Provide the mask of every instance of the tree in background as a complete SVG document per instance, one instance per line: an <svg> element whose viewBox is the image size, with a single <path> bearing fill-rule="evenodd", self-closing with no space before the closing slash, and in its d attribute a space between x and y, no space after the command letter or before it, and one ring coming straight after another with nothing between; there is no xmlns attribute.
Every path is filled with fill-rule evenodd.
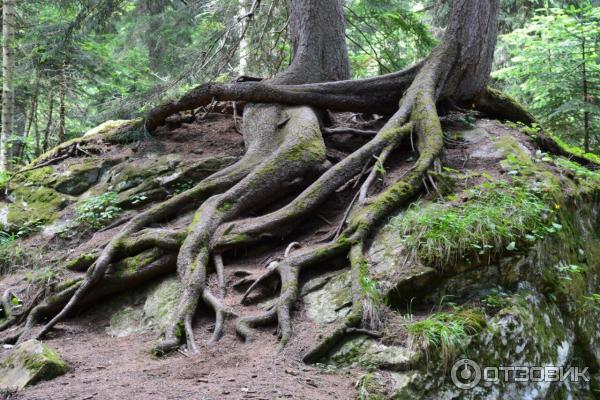
<svg viewBox="0 0 600 400"><path fill-rule="evenodd" d="M551 8L538 10L532 21L522 28L502 36L500 42L511 58L499 69L493 75L508 92L527 105L546 127L554 131L567 140L581 146L587 151L600 148L600 139L595 132L600 131L600 105L598 101L600 86L600 67L598 63L600 40L600 8L587 5L579 7L569 6L563 9Z"/></svg>
<svg viewBox="0 0 600 400"><path fill-rule="evenodd" d="M13 128L14 96L14 70L15 66L14 37L15 20L14 9L14 0L4 0L2 4L2 70L3 76L2 99L2 120L0 140L0 169L6 170L10 170L10 162L8 144Z"/></svg>

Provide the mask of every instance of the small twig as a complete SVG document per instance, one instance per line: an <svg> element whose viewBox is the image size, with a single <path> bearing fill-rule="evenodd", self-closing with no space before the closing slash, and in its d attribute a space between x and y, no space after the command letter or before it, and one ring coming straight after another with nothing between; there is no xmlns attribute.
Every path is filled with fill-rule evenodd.
<svg viewBox="0 0 600 400"><path fill-rule="evenodd" d="M239 129L238 126L237 115L237 111L236 102L232 100L233 116L234 125L234 129L238 134L242 134Z"/></svg>
<svg viewBox="0 0 600 400"><path fill-rule="evenodd" d="M367 200L369 190L376 178L378 173L378 168L372 168L369 175L361 187L358 201L361 206L365 204ZM396 146L392 145L384 148L376 162L379 162L382 167L383 165L394 148Z"/></svg>
<svg viewBox="0 0 600 400"><path fill-rule="evenodd" d="M443 199L443 197L437 186L435 182L429 173L426 174L428 178L434 189L438 195L439 197Z"/></svg>
<svg viewBox="0 0 600 400"><path fill-rule="evenodd" d="M369 162L367 162L361 171L353 185L352 188L356 188L358 185L358 184L367 171L368 170Z"/></svg>
<svg viewBox="0 0 600 400"><path fill-rule="evenodd" d="M315 215L324 222L329 225L333 225L333 223L322 215L323 214L318 213L318 214Z"/></svg>
<svg viewBox="0 0 600 400"><path fill-rule="evenodd" d="M357 191L346 210L338 227L336 231L333 239L336 240L342 231L346 221L350 213L352 208L360 193L360 191Z"/></svg>
<svg viewBox="0 0 600 400"><path fill-rule="evenodd" d="M424 186L424 188L425 188L428 195L431 193L427 184L425 178L422 178L422 182Z"/></svg>
<svg viewBox="0 0 600 400"><path fill-rule="evenodd" d="M371 137L375 136L378 132L373 130L363 130L347 127L338 127L334 128L322 128L323 133L328 135L337 134L345 134L361 136L366 136Z"/></svg>
<svg viewBox="0 0 600 400"><path fill-rule="evenodd" d="M284 253L284 258L287 258L292 250L295 248L297 248L301 247L301 246L299 242L291 242L287 247Z"/></svg>
<svg viewBox="0 0 600 400"><path fill-rule="evenodd" d="M192 358L191 356L180 349L177 350L177 351L184 356L188 358Z"/></svg>

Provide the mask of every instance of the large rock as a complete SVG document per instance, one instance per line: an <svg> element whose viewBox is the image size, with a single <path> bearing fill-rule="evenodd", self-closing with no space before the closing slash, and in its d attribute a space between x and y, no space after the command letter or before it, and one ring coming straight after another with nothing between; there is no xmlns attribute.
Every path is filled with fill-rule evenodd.
<svg viewBox="0 0 600 400"><path fill-rule="evenodd" d="M58 192L71 195L80 195L86 191L95 184L97 183L101 173L101 168L93 163L86 163L82 164L78 164L70 166L65 174L59 178L55 186L55 188Z"/></svg>
<svg viewBox="0 0 600 400"><path fill-rule="evenodd" d="M107 328L107 333L113 336L122 337L149 331L162 331L166 325L173 309L177 306L181 291L181 285L176 277L172 277L130 294L129 298L123 298L115 299L109 307L111 315L110 320L110 324Z"/></svg>
<svg viewBox="0 0 600 400"><path fill-rule="evenodd" d="M43 380L49 380L61 375L68 371L69 367L67 363L63 361L58 353L47 345L36 340L30 340L17 346L9 356L4 360L0 366L0 389L7 390L19 390Z"/></svg>

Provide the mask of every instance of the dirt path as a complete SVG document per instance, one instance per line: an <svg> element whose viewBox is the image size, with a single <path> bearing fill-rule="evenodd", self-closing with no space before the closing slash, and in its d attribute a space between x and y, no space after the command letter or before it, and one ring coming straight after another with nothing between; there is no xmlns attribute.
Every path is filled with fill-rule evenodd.
<svg viewBox="0 0 600 400"><path fill-rule="evenodd" d="M208 320L197 323L195 331L201 353L197 358L191 358L180 353L163 359L154 358L148 352L155 335L136 335L123 338L110 337L104 330L108 323L106 319L72 320L60 325L55 337L45 341L60 352L73 368L71 372L54 380L40 383L15 395L10 399L48 400L173 399L353 399L356 395L355 384L359 371L347 371L327 372L301 362L301 354L313 330L309 323L298 320L296 327L297 336L291 345L278 355L273 351L277 348L276 337L263 334L250 344L244 344L230 334L224 336L217 346L207 347L207 341L210 337Z"/></svg>

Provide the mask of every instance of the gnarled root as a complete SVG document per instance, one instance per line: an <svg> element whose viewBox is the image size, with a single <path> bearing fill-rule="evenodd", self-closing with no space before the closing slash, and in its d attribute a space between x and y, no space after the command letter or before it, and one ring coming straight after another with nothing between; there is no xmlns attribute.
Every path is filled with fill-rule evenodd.
<svg viewBox="0 0 600 400"><path fill-rule="evenodd" d="M325 147L320 134L318 120L315 113L309 107L285 108L278 106L258 106L257 112L252 119L253 123L262 122L276 128L270 132L261 132L257 142L281 143L272 154L268 155L250 174L224 193L210 198L198 209L178 256L178 273L184 286L181 300L165 331L164 338L155 346L155 351L164 353L172 350L182 341L181 324L191 326L191 320L196 310L200 297L208 298L215 309L218 322L222 317L220 302L206 290L207 269L214 243L214 234L221 224L256 206L271 199L282 191L286 183L320 168L325 161ZM219 336L221 330L216 328L213 341ZM257 134L258 130L250 130L248 126L245 132ZM191 328L185 330L186 338L191 336ZM268 143L260 143L262 149L268 148ZM193 351L196 345L190 344L189 348ZM219 328L223 323L216 323ZM268 121L261 121L261 117Z"/></svg>
<svg viewBox="0 0 600 400"><path fill-rule="evenodd" d="M316 265L330 257L346 253L350 258L352 282L352 309L349 315L339 327L305 356L304 360L311 363L326 354L341 337L365 324L368 328L377 328L377 317L372 299L362 289L361 282L368 266L363 250L365 241L377 225L420 191L422 178L437 159L443 149L443 135L435 106L436 88L439 78L442 60L434 58L423 67L401 103L398 112L387 122L401 127L408 116L414 125L418 138L419 158L410 171L400 180L370 201L365 201L355 210L347 226L339 237L332 242L309 251L287 258L270 270L253 285L249 289L244 298L260 283L277 273L281 280L281 293L272 307L264 313L259 315L240 319L236 327L238 334L247 339L251 337L252 328L271 323L277 319L282 346L288 341L292 331L290 314L291 308L297 297L300 271L311 265ZM391 145L387 144L378 150L386 153L391 152Z"/></svg>
<svg viewBox="0 0 600 400"><path fill-rule="evenodd" d="M93 304L99 299L134 288L157 277L165 275L175 271L176 257L174 253L165 253L159 250L149 250L147 256L147 263L133 268L126 258L120 263L113 265L92 290L88 291L77 305L77 309ZM55 294L48 296L28 313L24 326L10 331L0 339L0 342L10 343L18 340L23 341L33 337L39 337L39 332L35 333L35 325L45 318L53 316L62 309L85 282L85 277L62 282L55 290Z"/></svg>

